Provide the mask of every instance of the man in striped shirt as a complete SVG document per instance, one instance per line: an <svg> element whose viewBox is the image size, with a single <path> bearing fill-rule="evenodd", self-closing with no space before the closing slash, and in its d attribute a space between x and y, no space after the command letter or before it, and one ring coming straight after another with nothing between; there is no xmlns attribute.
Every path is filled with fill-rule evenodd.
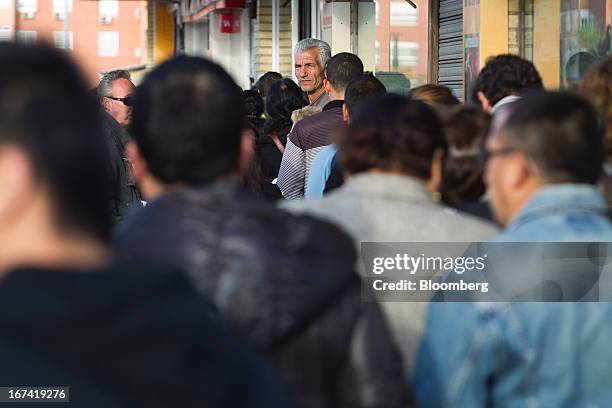
<svg viewBox="0 0 612 408"><path fill-rule="evenodd" d="M326 67L326 77L323 81L325 90L331 100L323 108L322 112L296 123L288 138L282 160L277 183L286 199L298 199L303 197L310 167L318 152L331 143L331 137L334 130L344 124L342 110L345 88L352 79L363 73L363 63L356 55L349 53L339 53L330 59Z"/></svg>

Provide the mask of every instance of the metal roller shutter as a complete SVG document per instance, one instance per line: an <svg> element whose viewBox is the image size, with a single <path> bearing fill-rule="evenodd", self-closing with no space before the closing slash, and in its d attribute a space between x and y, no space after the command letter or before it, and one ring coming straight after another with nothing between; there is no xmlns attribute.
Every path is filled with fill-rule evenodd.
<svg viewBox="0 0 612 408"><path fill-rule="evenodd" d="M463 100L463 11L462 0L439 0L439 27L438 50L438 83L449 87L457 97Z"/></svg>

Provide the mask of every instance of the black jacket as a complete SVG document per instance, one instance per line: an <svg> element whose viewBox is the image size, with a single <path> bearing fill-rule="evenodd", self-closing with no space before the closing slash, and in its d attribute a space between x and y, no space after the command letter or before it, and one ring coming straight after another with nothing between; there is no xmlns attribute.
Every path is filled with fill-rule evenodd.
<svg viewBox="0 0 612 408"><path fill-rule="evenodd" d="M188 271L195 283L213 302L221 314L233 324L235 329L268 355L279 369L290 389L291 395L301 407L390 407L405 406L408 392L400 361L377 305L361 301L360 280L353 270L355 252L351 240L332 225L304 216L295 216L260 202L230 184L219 183L199 190L186 190L170 193L149 203L147 207L132 213L121 226L116 237L117 252L127 257L161 263L167 262L180 265Z"/></svg>
<svg viewBox="0 0 612 408"><path fill-rule="evenodd" d="M243 349L234 338L228 335L216 320L210 306L193 288L183 274L131 268L114 268L110 270L84 271L25 269L12 272L0 281L0 386L70 386L70 403L56 406L87 407L223 407L257 406L263 408L285 405L280 383L264 363Z"/></svg>
<svg viewBox="0 0 612 408"><path fill-rule="evenodd" d="M130 164L125 156L125 146L128 141L129 137L127 133L120 124L104 111L101 111L100 117L102 129L106 140L109 154L108 159L109 172L111 187L111 213L113 220L117 223L121 222L132 206L141 206L141 198L138 191L131 172Z"/></svg>

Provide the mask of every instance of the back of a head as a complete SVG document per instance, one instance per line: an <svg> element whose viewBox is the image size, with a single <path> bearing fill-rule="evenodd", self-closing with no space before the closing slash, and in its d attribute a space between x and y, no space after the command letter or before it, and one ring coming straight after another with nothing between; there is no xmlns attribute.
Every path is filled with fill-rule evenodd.
<svg viewBox="0 0 612 408"><path fill-rule="evenodd" d="M0 144L18 146L28 156L36 181L46 190L51 202L51 213L57 228L68 233L73 233L104 241L109 239L111 230L110 207L110 188L106 165L106 145L99 126L98 105L87 88L85 80L76 66L64 53L44 45L19 45L11 43L0 43Z"/></svg>
<svg viewBox="0 0 612 408"><path fill-rule="evenodd" d="M178 182L194 185L206 184L234 171L238 160L244 113L241 91L228 74L218 65L202 58L180 56L163 63L147 75L135 92L133 114L133 135L141 154L146 161L150 172L163 183L174 183Z"/></svg>
<svg viewBox="0 0 612 408"><path fill-rule="evenodd" d="M610 57L594 69L585 75L582 82L578 86L577 91L583 96L591 101L598 110L603 121L605 128L604 144L606 155L612 156L612 57Z"/></svg>
<svg viewBox="0 0 612 408"><path fill-rule="evenodd" d="M454 96L449 88L445 86L433 84L427 84L412 89L409 94L413 98L422 101L432 107L436 108L441 106L450 107L460 104L459 100Z"/></svg>
<svg viewBox="0 0 612 408"><path fill-rule="evenodd" d="M327 80L336 91L345 90L348 84L356 77L363 74L364 70L363 63L359 58L359 57L350 53L344 52L335 55L329 60L326 66L326 76Z"/></svg>
<svg viewBox="0 0 612 408"><path fill-rule="evenodd" d="M540 92L526 96L513 110L501 132L501 136L506 144L523 152L533 161L538 170L541 181L547 183L595 183L599 177L602 169L603 156L602 129L599 123L597 112L589 102L573 94L561 92Z"/></svg>
<svg viewBox="0 0 612 408"><path fill-rule="evenodd" d="M457 105L443 112L442 116L448 147L448 151L443 164L443 174L440 189L442 201L451 206L458 207L478 200L484 193L486 189L483 179L483 167L479 156L486 136L490 130L491 116L478 107L471 105Z"/></svg>
<svg viewBox="0 0 612 408"><path fill-rule="evenodd" d="M370 98L381 95L386 93L386 89L382 82L370 74L364 74L356 77L348 84L345 90L345 104L348 112L351 117L356 115L361 106Z"/></svg>
<svg viewBox="0 0 612 408"><path fill-rule="evenodd" d="M283 78L281 74L277 72L270 71L263 74L257 81L253 87L253 89L257 91L261 96L263 100L265 100L269 89L272 84L282 79Z"/></svg>
<svg viewBox="0 0 612 408"><path fill-rule="evenodd" d="M394 94L387 94L368 100L352 119L350 125L338 132L336 141L340 152L339 163L344 170L352 174L369 171L373 169L410 175L426 181L431 175L431 167L435 150L446 148L443 129L439 119L432 109L422 102Z"/></svg>
<svg viewBox="0 0 612 408"><path fill-rule="evenodd" d="M289 119L293 111L304 107L307 103L303 93L297 84L287 77L281 80L276 82L270 87L266 100L266 106L268 118L272 120L281 119Z"/></svg>
<svg viewBox="0 0 612 408"><path fill-rule="evenodd" d="M260 119L264 112L264 104L263 100L261 96L258 92L251 90L242 90L243 101L245 108L245 116L249 119Z"/></svg>
<svg viewBox="0 0 612 408"><path fill-rule="evenodd" d="M492 106L508 95L521 95L530 90L539 90L543 89L543 85L542 80L538 72L533 63L518 56L510 54L503 54L490 58L487 62L485 66L480 72L471 91L472 102L479 104L478 92L482 92Z"/></svg>

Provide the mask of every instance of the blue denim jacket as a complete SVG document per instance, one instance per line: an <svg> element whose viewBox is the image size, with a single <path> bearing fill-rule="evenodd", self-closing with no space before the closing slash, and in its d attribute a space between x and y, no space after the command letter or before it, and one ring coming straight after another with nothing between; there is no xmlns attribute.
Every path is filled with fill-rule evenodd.
<svg viewBox="0 0 612 408"><path fill-rule="evenodd" d="M421 407L476 407L489 405L507 407L605 407L612 403L612 304L608 303L432 303L429 308L425 331L411 379L412 388ZM495 241L554 242L608 242L612 241L612 226L607 218L607 208L594 187L585 185L563 184L543 188L530 200Z"/></svg>

